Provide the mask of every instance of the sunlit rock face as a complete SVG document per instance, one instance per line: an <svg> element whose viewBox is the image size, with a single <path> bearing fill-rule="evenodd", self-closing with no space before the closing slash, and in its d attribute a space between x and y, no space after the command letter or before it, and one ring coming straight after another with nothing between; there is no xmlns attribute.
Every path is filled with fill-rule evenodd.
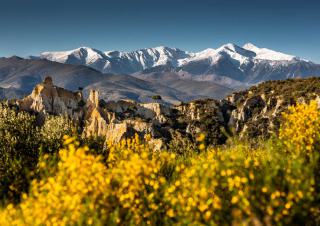
<svg viewBox="0 0 320 226"><path fill-rule="evenodd" d="M257 138L255 137L263 138L267 138L279 130L283 112L287 111L288 107L297 103L307 103L311 100L319 100L320 92L320 78L310 78L308 79L295 79L279 81L271 81L265 82L256 86L253 86L247 90L234 93L225 98L229 103L235 107L231 114L228 126L234 130L234 132L242 137Z"/></svg>
<svg viewBox="0 0 320 226"><path fill-rule="evenodd" d="M105 136L108 130L108 126L109 124L114 122L115 120L115 113L108 111L105 109L99 106L99 95L98 91L94 90L90 90L89 97L86 103L85 110L83 136L87 137L94 136Z"/></svg>
<svg viewBox="0 0 320 226"><path fill-rule="evenodd" d="M217 145L224 144L229 136L238 135L253 138L260 137L267 138L279 128L282 113L291 105L300 102L307 102L316 98L320 104L320 78L293 80L267 82L243 91L235 93L221 100L205 99L193 101L172 106L165 105L158 103L139 103L128 100L105 102L99 98L99 91L91 90L87 100L83 99L81 92L72 92L54 85L51 78L47 77L44 81L35 87L30 95L17 102L20 109L44 114L67 115L79 123L83 138L101 136L107 143L116 143L123 139L137 135L142 139L148 138L148 142L157 150L168 147L175 141L186 144L190 142L195 143L199 134L206 134L205 142L209 145Z"/></svg>
<svg viewBox="0 0 320 226"><path fill-rule="evenodd" d="M94 136L100 136L105 137L106 143L116 143L123 139L132 137L136 134L140 136L140 138L146 138L149 134L151 137L150 142L156 150L162 148L164 143L161 138L156 138L156 127L167 121L164 115L161 115L164 111L168 116L169 108L163 107L157 104L148 104L145 108L143 104L136 103L132 101L109 102L106 106L102 106L99 103L98 91L91 90L85 108L85 114L83 136L87 137Z"/></svg>
<svg viewBox="0 0 320 226"><path fill-rule="evenodd" d="M53 85L52 77L46 77L43 82L35 86L35 87L30 95L18 101L18 104L22 110L39 112L52 114L59 115L67 114L69 116L73 118L78 118L82 115L80 107L79 109L79 104L83 99L81 92L75 92L69 91L59 87Z"/></svg>
<svg viewBox="0 0 320 226"><path fill-rule="evenodd" d="M226 134L229 132L228 123L231 113L234 108L229 102L224 100L219 100L206 99L204 100L200 100L194 101L176 106L178 113L178 120L184 122L185 126L185 131L188 135L194 139L201 133L204 133L206 136L206 141L211 144L224 144L227 138Z"/></svg>

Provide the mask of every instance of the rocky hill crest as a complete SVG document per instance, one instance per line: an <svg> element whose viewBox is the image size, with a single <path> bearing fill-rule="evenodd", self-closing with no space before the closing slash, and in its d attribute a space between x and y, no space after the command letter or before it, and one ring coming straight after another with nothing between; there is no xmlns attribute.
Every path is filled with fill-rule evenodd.
<svg viewBox="0 0 320 226"><path fill-rule="evenodd" d="M148 135L152 136L150 142L157 149L168 146L175 140L182 142L195 141L199 133L206 133L207 144L214 145L224 144L228 136L235 134L252 138L261 137L268 137L279 128L281 117L281 112L286 111L289 105L299 102L306 102L312 99L320 100L320 78L301 79L266 82L247 90L235 93L221 100L204 99L172 106L163 105L159 103L149 103L145 104L129 101L106 102L99 98L99 92L91 89L88 100L84 99L82 93L69 91L54 85L51 77L46 77L44 81L36 86L30 95L16 102L20 110L29 111L45 114L66 114L81 124L83 137L100 136L109 142L118 142L123 138L130 137L137 133L142 139Z"/></svg>

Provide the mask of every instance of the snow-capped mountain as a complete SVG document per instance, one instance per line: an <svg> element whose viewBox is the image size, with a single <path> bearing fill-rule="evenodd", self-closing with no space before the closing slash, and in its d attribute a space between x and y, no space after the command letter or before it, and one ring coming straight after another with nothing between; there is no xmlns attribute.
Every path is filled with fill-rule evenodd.
<svg viewBox="0 0 320 226"><path fill-rule="evenodd" d="M266 48L259 48L251 43L246 43L242 48L253 52L257 55L254 58L258 60L262 60L279 61L290 61L296 59L298 60L298 58L294 56L286 54L279 52L274 51Z"/></svg>
<svg viewBox="0 0 320 226"><path fill-rule="evenodd" d="M299 58L294 56L290 55L264 48L259 48L254 45L250 43L245 44L242 48L234 44L229 43L222 46L217 49L207 49L198 53L193 53L190 58L183 59L179 61L181 67L182 66L189 63L193 61L208 60L213 64L218 62L221 58L225 57L229 57L229 58L234 60L241 65L250 62L248 61L258 60L281 61L291 61L295 59L299 60Z"/></svg>
<svg viewBox="0 0 320 226"><path fill-rule="evenodd" d="M185 73L191 74L193 79L197 80L214 81L216 82L222 78L234 80L234 82L240 82L248 85L268 80L277 80L297 77L316 76L320 76L320 66L309 61L301 59L298 57L289 55L264 48L259 48L251 44L247 44L242 47L232 44L226 44L215 50L207 50L196 54L191 58L181 61L179 70Z"/></svg>
<svg viewBox="0 0 320 226"><path fill-rule="evenodd" d="M130 74L150 68L161 65L171 64L177 67L178 63L178 60L190 57L188 53L178 49L160 46L160 47L144 49L131 52L109 51L104 52L94 49L86 47L81 47L75 50L60 52L45 52L40 55L40 58L61 63L89 66L104 73L114 73L118 74L123 73Z"/></svg>
<svg viewBox="0 0 320 226"><path fill-rule="evenodd" d="M95 87L103 93L105 99L112 100L127 98L142 101L149 100L152 95L162 95L164 102L173 103L200 98L221 98L233 91L267 80L279 80L289 78L313 76L320 76L320 65L311 62L298 57L255 46L249 43L241 47L234 44L227 44L215 49L211 48L195 53L189 53L180 49L165 47L148 48L130 52L110 51L102 51L86 47L82 47L74 50L55 52L44 52L40 56L29 59L23 59L18 57L6 58L0 58L0 87L5 88L0 91L0 96L13 96L22 95L29 92L46 74L50 74L54 79L57 85L74 90L82 86L85 90Z"/></svg>
<svg viewBox="0 0 320 226"><path fill-rule="evenodd" d="M139 50L130 52L110 51L103 52L98 50L86 47L82 47L74 50L61 52L46 52L41 54L40 58L67 64L83 65L91 67L104 73L127 74L133 74L137 77L146 77L146 74L157 73L157 76L161 82L161 74L167 73L169 67L171 73L175 73L180 78L201 81L211 81L234 88L243 85L248 85L267 80L275 80L298 77L315 76L320 76L320 66L309 61L297 57L265 48L260 48L250 43L241 47L234 44L226 44L216 49L209 48L203 51L195 53L189 53L180 49L165 47L164 46Z"/></svg>

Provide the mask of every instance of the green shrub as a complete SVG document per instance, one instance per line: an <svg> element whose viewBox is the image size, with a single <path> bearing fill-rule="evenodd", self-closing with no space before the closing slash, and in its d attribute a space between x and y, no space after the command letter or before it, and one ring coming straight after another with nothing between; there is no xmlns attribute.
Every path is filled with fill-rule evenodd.
<svg viewBox="0 0 320 226"><path fill-rule="evenodd" d="M17 112L11 109L6 104L0 104L0 202L3 202L5 199L11 201L18 201L20 193L28 190L28 172L33 170L37 164L38 154L37 148L40 142L39 135L39 129L35 126L36 118L24 112Z"/></svg>
<svg viewBox="0 0 320 226"><path fill-rule="evenodd" d="M151 99L157 100L161 100L163 98L159 95L155 95L151 97L153 98Z"/></svg>
<svg viewBox="0 0 320 226"><path fill-rule="evenodd" d="M81 108L85 106L86 104L87 103L83 100L80 100L78 103L78 108Z"/></svg>
<svg viewBox="0 0 320 226"><path fill-rule="evenodd" d="M19 112L15 109L11 108L6 104L1 103L0 106L0 203L11 202L18 202L20 199L20 195L28 190L30 181L35 175L39 157L42 152L49 153L53 153L61 147L61 141L64 134L71 134L74 128L71 121L67 118L62 116L51 116L47 115L43 126L38 128L36 117L26 112Z"/></svg>
<svg viewBox="0 0 320 226"><path fill-rule="evenodd" d="M99 107L102 108L106 108L107 106L107 104L105 100L101 99L99 101Z"/></svg>
<svg viewBox="0 0 320 226"><path fill-rule="evenodd" d="M53 152L59 150L60 147L61 149L62 143L62 139L63 135L69 135L73 134L76 129L71 120L66 116L56 116L46 115L44 125L41 127L40 132L40 137L41 141L40 145L41 151L48 152Z"/></svg>

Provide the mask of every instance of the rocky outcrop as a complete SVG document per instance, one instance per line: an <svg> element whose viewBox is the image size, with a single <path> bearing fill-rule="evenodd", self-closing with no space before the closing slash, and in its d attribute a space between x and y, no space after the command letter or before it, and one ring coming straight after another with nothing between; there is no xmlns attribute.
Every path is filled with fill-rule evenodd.
<svg viewBox="0 0 320 226"><path fill-rule="evenodd" d="M201 133L206 134L206 141L208 145L215 145L224 144L229 136L235 134L252 138L259 137L268 137L279 128L282 113L291 105L297 102L307 102L312 99L320 99L320 79L297 80L293 81L267 82L253 87L248 90L235 93L221 100L204 99L181 104L176 106L168 106L158 103L138 103L131 101L105 102L99 99L99 92L94 90L90 91L88 99L84 100L80 92L73 92L54 86L51 78L47 77L43 83L37 85L31 94L18 102L20 109L24 110L54 114L66 114L80 122L83 137L99 136L104 137L107 142L115 143L137 134L142 138L151 137L148 141L157 150L164 148L169 145L178 146L195 143L197 136Z"/></svg>
<svg viewBox="0 0 320 226"><path fill-rule="evenodd" d="M169 116L170 108L156 103L152 104L141 104L130 101L111 102L102 107L98 97L98 91L91 90L85 108L85 114L83 136L87 137L94 136L101 136L105 137L107 143L117 143L122 139L131 137L137 134L142 138L145 138L148 134L153 138L149 141L157 150L164 146L164 143L161 136L157 136L157 127L168 121L167 120L166 116Z"/></svg>
<svg viewBox="0 0 320 226"><path fill-rule="evenodd" d="M115 120L115 114L111 112L108 112L103 109L97 107L91 108L90 107L86 109L84 122L83 135L84 137L97 136L105 136L107 132L109 124L114 122Z"/></svg>
<svg viewBox="0 0 320 226"><path fill-rule="evenodd" d="M109 143L116 143L123 139L132 137L136 134L140 136L142 138L146 138L147 135L150 135L152 139L150 140L150 144L153 145L156 150L159 150L164 147L164 140L160 138L155 138L154 133L155 128L152 123L147 122L140 120L124 120L124 121L117 123L110 123L107 128L106 133L106 142Z"/></svg>
<svg viewBox="0 0 320 226"><path fill-rule="evenodd" d="M84 137L97 136L105 136L110 135L110 130L113 130L112 125L118 122L117 118L116 117L117 112L113 111L111 111L99 105L99 92L95 90L91 90L84 110L85 114L84 122L83 135ZM120 130L120 128L118 133L122 133Z"/></svg>
<svg viewBox="0 0 320 226"><path fill-rule="evenodd" d="M157 121L161 124L167 123L168 121L168 119L172 113L171 109L167 106L163 105L159 103L146 103L144 104L139 104L138 108L137 109L137 114L144 118L149 119L154 119L152 120Z"/></svg>
<svg viewBox="0 0 320 226"><path fill-rule="evenodd" d="M54 86L53 82L51 77L46 77L43 83L36 85L31 94L21 100L18 100L18 105L22 110L53 114L58 115L62 114L66 114L71 117L77 119L81 117L82 112L80 111L79 104L83 99L81 92L72 92L59 87Z"/></svg>
<svg viewBox="0 0 320 226"><path fill-rule="evenodd" d="M188 135L194 139L201 133L206 134L206 140L208 144L221 144L225 143L229 131L228 124L231 112L234 107L227 101L223 100L219 101L210 99L203 100L193 101L189 103L180 105L175 108L178 113L178 120L184 124L183 128Z"/></svg>
<svg viewBox="0 0 320 226"><path fill-rule="evenodd" d="M300 79L280 81L269 81L253 87L245 91L235 93L227 97L226 100L235 107L231 114L230 119L228 123L230 128L234 129L235 133L243 137L245 136L251 138L260 137L267 138L279 129L281 118L281 113L287 110L290 105L293 105L299 102L304 103L314 99L318 99L320 92L320 78L311 78L309 79Z"/></svg>

